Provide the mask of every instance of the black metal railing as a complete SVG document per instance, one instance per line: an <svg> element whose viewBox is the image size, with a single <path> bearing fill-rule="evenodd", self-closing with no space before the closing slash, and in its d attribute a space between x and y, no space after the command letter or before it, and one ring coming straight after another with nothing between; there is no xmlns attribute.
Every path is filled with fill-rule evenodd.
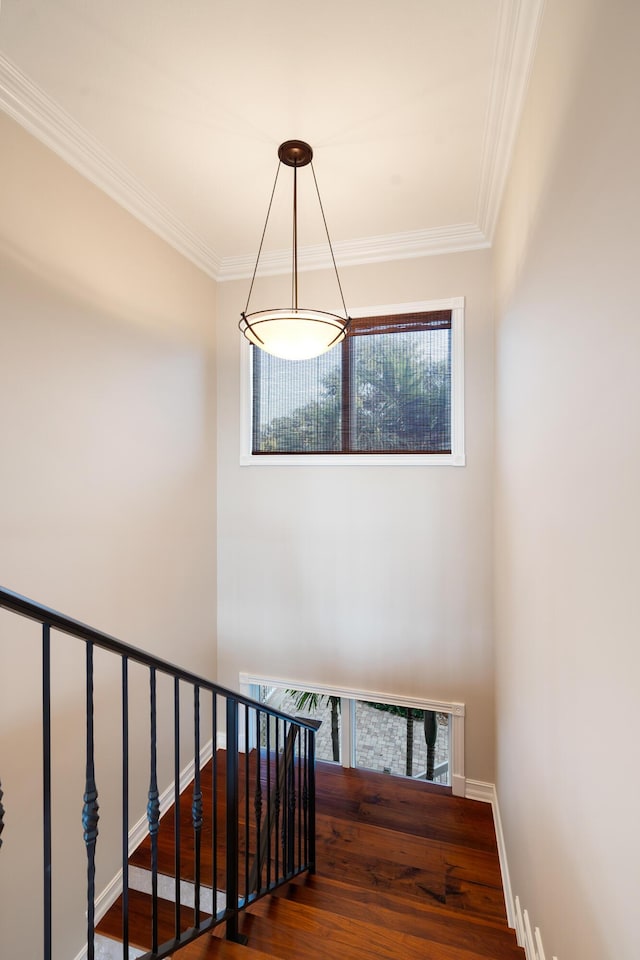
<svg viewBox="0 0 640 960"><path fill-rule="evenodd" d="M96 927L96 854L99 849L99 784L97 780L95 722L100 718L94 691L96 672L94 654L97 649L119 659L118 696L108 698L114 714L108 721L122 731L121 793L122 955L127 959L130 945L130 852L131 712L139 719L140 705L132 691L131 668L149 675L144 710L148 715L148 748L147 837L143 844L150 874L150 930L143 960L161 960L224 922L228 939L243 941L237 922L243 908L304 871L315 871L315 722L294 718L213 683L10 591L0 588L0 608L41 625L42 676L43 960L52 960L52 892L58 876L52 854L52 762L56 762L51 725L55 717L51 681L58 634L70 635L85 644L84 663L85 783L79 819L86 851L87 960L94 959ZM173 792L173 814L162 815L159 770L159 719L166 725L166 712L171 710ZM173 929L169 937L159 921L159 881L171 877L175 904ZM193 707L188 740L192 750L193 779L182 792L184 714L191 702ZM0 848L9 835L1 836L10 819L12 799L6 783L3 795L0 770ZM171 687L171 703L159 702L159 681ZM186 878L189 906L182 890ZM208 738L212 748L202 750Z"/></svg>

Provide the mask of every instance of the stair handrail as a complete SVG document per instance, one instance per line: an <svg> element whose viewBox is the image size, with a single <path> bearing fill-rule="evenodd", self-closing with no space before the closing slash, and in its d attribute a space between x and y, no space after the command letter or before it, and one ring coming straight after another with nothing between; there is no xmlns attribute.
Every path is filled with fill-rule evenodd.
<svg viewBox="0 0 640 960"><path fill-rule="evenodd" d="M51 628L86 641L146 666L154 666L159 670L169 673L188 683L194 684L223 696L231 697L240 703L260 708L262 712L288 720L294 719L290 715L216 683L116 638L108 634L0 586L0 607L41 623L48 623ZM305 727L315 729L313 722L296 716L295 720Z"/></svg>
<svg viewBox="0 0 640 960"><path fill-rule="evenodd" d="M245 774L249 773L249 711L253 711L257 736L256 748L259 758L261 746L259 740L262 718L268 718L295 733L286 752L286 765L292 764L293 742L297 737L300 743L298 761L306 766L309 793L305 796L304 821L308 830L303 840L308 856L293 869L290 861L287 871L262 890L252 891L251 901L274 889L298 873L315 870L315 722L301 717L296 718L247 696L225 687L4 587L0 587L0 608L40 624L42 629L43 717L43 899L44 909L43 960L52 959L51 747L51 630L57 631L74 637L86 643L86 716L87 738L86 775L82 814L82 825L88 861L87 902L87 960L94 960L95 912L95 850L98 837L98 792L95 780L93 730L93 651L96 646L121 658L122 666L123 737L128 730L128 666L131 661L149 669L151 718L151 771L147 815L151 841L153 916L151 949L139 960L162 960L205 933L220 922L227 922L226 938L245 942L238 929L238 915L248 904L250 898L240 896L238 884L239 860L238 846L239 788L239 707L245 707ZM156 673L164 674L174 679L174 712L178 717L180 681L191 686L194 692L195 755L194 798L192 812L197 852L202 821L202 798L200 790L199 709L201 691L212 694L215 715L215 698L220 697L226 701L227 740L226 759L226 830L227 844L226 903L224 912L218 917L216 909L216 869L213 865L213 915L208 921L200 918L200 876L195 876L195 925L185 931L180 931L179 876L176 886L176 924L174 938L161 944L158 939L157 904L157 838L160 822L159 790L157 781L156 704ZM128 794L128 776L123 776L123 945L128 950L127 917L128 877L126 864L128 849ZM0 848L5 824L5 808L11 802L2 789L0 772L0 819ZM248 863L250 842L249 824L245 821L245 857ZM174 781L176 808L179 812L179 783ZM128 763L128 743L127 739L122 761L125 768ZM260 790L260 763L258 759L257 794ZM262 844L257 842L256 856L262 856ZM261 832L258 817L257 836ZM180 751L176 740L176 757ZM179 829L176 822L176 844ZM179 856L176 852L176 870Z"/></svg>

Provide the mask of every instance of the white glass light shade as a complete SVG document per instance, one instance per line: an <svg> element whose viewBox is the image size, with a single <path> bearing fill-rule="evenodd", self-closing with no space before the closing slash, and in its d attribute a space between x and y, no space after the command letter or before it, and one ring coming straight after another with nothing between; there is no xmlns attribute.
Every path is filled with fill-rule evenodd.
<svg viewBox="0 0 640 960"><path fill-rule="evenodd" d="M295 360L308 359L322 354L345 338L349 322L347 318L321 311L290 308L259 311L242 317L239 326L245 337L256 346L273 355L284 359Z"/></svg>

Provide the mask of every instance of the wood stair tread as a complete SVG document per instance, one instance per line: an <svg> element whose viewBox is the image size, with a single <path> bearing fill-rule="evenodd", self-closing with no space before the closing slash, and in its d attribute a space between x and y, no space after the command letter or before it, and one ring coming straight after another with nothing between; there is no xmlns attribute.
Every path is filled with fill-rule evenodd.
<svg viewBox="0 0 640 960"><path fill-rule="evenodd" d="M335 956L345 960L411 960L424 960L426 954L433 960L499 960L492 947L481 953L435 941L406 932L388 928L376 922L374 915L367 921L325 912L304 904L291 902L283 898L271 897L251 905L241 919L240 929L254 946L264 949L267 945L271 951L283 960L326 960L326 956Z"/></svg>
<svg viewBox="0 0 640 960"><path fill-rule="evenodd" d="M317 763L317 874L303 876L251 905L239 919L240 930L249 936L249 945L242 947L224 940L225 923L174 954L178 958L201 960L217 957L230 960L325 960L329 955L344 960L478 960L525 960L507 923L491 806L452 796L451 791L431 784ZM201 776L205 818L202 831L202 884L212 885L213 844L211 763ZM193 833L191 825L191 789L183 792L180 805L182 879L193 879ZM131 944L149 949L151 922L146 895L130 891L130 916L143 932L131 929ZM174 874L174 817L171 811L161 819L158 841L158 864L160 873ZM160 942L171 939L174 932L174 905L164 900L159 914ZM98 931L119 938L122 905L116 904L101 923ZM219 839L224 837L224 775L217 779ZM146 840L132 856L130 863L149 868L151 847ZM217 852L217 888L225 887L225 854L221 845ZM183 908L185 927L193 925L193 909ZM239 821L241 837L246 807L241 801ZM243 887L244 855L240 864L240 891ZM247 770L242 762L241 779Z"/></svg>
<svg viewBox="0 0 640 960"><path fill-rule="evenodd" d="M327 891L347 899L367 903L381 903L398 913L404 913L431 916L439 916L445 919L461 919L466 923L481 929L488 928L509 934L513 932L505 922L485 916L471 915L437 902L433 901L411 899L391 891L381 890L377 887L365 887L318 873L312 876L306 875L292 879L291 884ZM274 895L282 895L282 890L276 891Z"/></svg>
<svg viewBox="0 0 640 960"><path fill-rule="evenodd" d="M446 842L411 833L409 824L405 831L362 821L343 810L341 815L330 816L320 812L317 817L317 857L318 871L346 876L354 883L390 890L394 888L420 901L427 899L443 904L448 903L468 912L491 916L498 921L506 921L499 865L496 853L481 847L470 848L462 843L464 835L455 837L460 843ZM164 831L161 826L158 861L160 871L171 875L174 866L173 829ZM182 862L182 879L193 879L193 851L190 836L183 834ZM210 839L205 829L202 841L202 874L204 882L210 882L212 864ZM142 844L130 859L133 865L149 868L150 863L149 844ZM225 861L222 851L218 855L218 878L224 877ZM475 837L477 832L474 825L472 832Z"/></svg>
<svg viewBox="0 0 640 960"><path fill-rule="evenodd" d="M381 924L387 929L406 933L453 947L457 946L482 955L488 954L495 960L515 960L522 956L512 931L504 927L428 905L417 905L402 898L350 885L313 876L281 888L273 895L295 903L303 903L316 909L347 918L363 920L375 919L376 924Z"/></svg>
<svg viewBox="0 0 640 960"><path fill-rule="evenodd" d="M435 794L433 785L377 774L366 774L362 770L345 770L342 780L333 772L327 777L318 778L316 805L318 814L344 816L346 810L352 819L442 842L459 843L493 853L497 850L491 809L489 805L439 792Z"/></svg>
<svg viewBox="0 0 640 960"><path fill-rule="evenodd" d="M328 818L319 815L317 827L317 875L339 877L353 884L401 894L419 902L436 902L468 913L489 917L499 923L506 923L506 915L498 858L488 852L440 842L336 817Z"/></svg>
<svg viewBox="0 0 640 960"><path fill-rule="evenodd" d="M180 950L175 956L176 960L213 960L217 958L221 960L279 960L277 955L256 949L249 944L243 945L223 939L216 935L211 936L205 934L197 940Z"/></svg>
<svg viewBox="0 0 640 960"><path fill-rule="evenodd" d="M316 768L322 781L322 788L329 789L334 781L339 784L346 769L351 777L370 783L376 778L380 778L380 781L395 784L405 788L409 791L424 792L430 792L436 795L452 795L451 788L444 785L431 782L427 780L396 776L391 776L385 773L381 773L361 767L344 768L338 763L321 760L316 760Z"/></svg>

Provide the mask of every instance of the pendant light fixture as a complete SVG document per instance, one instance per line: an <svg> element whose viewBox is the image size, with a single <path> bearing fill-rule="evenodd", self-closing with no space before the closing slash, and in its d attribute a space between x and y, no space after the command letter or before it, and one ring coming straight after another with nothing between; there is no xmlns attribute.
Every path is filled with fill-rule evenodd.
<svg viewBox="0 0 640 960"><path fill-rule="evenodd" d="M246 305L239 323L240 330L249 341L257 347L278 357L293 360L300 360L318 356L343 340L347 334L350 322L345 303L312 161L313 153L311 146L304 141L290 140L281 144L278 150L279 162ZM311 170L344 311L344 316L317 309L299 307L298 298L297 186L298 169L308 165ZM248 312L249 305L268 223L281 165L293 168L293 239L292 262L292 302L290 307Z"/></svg>

